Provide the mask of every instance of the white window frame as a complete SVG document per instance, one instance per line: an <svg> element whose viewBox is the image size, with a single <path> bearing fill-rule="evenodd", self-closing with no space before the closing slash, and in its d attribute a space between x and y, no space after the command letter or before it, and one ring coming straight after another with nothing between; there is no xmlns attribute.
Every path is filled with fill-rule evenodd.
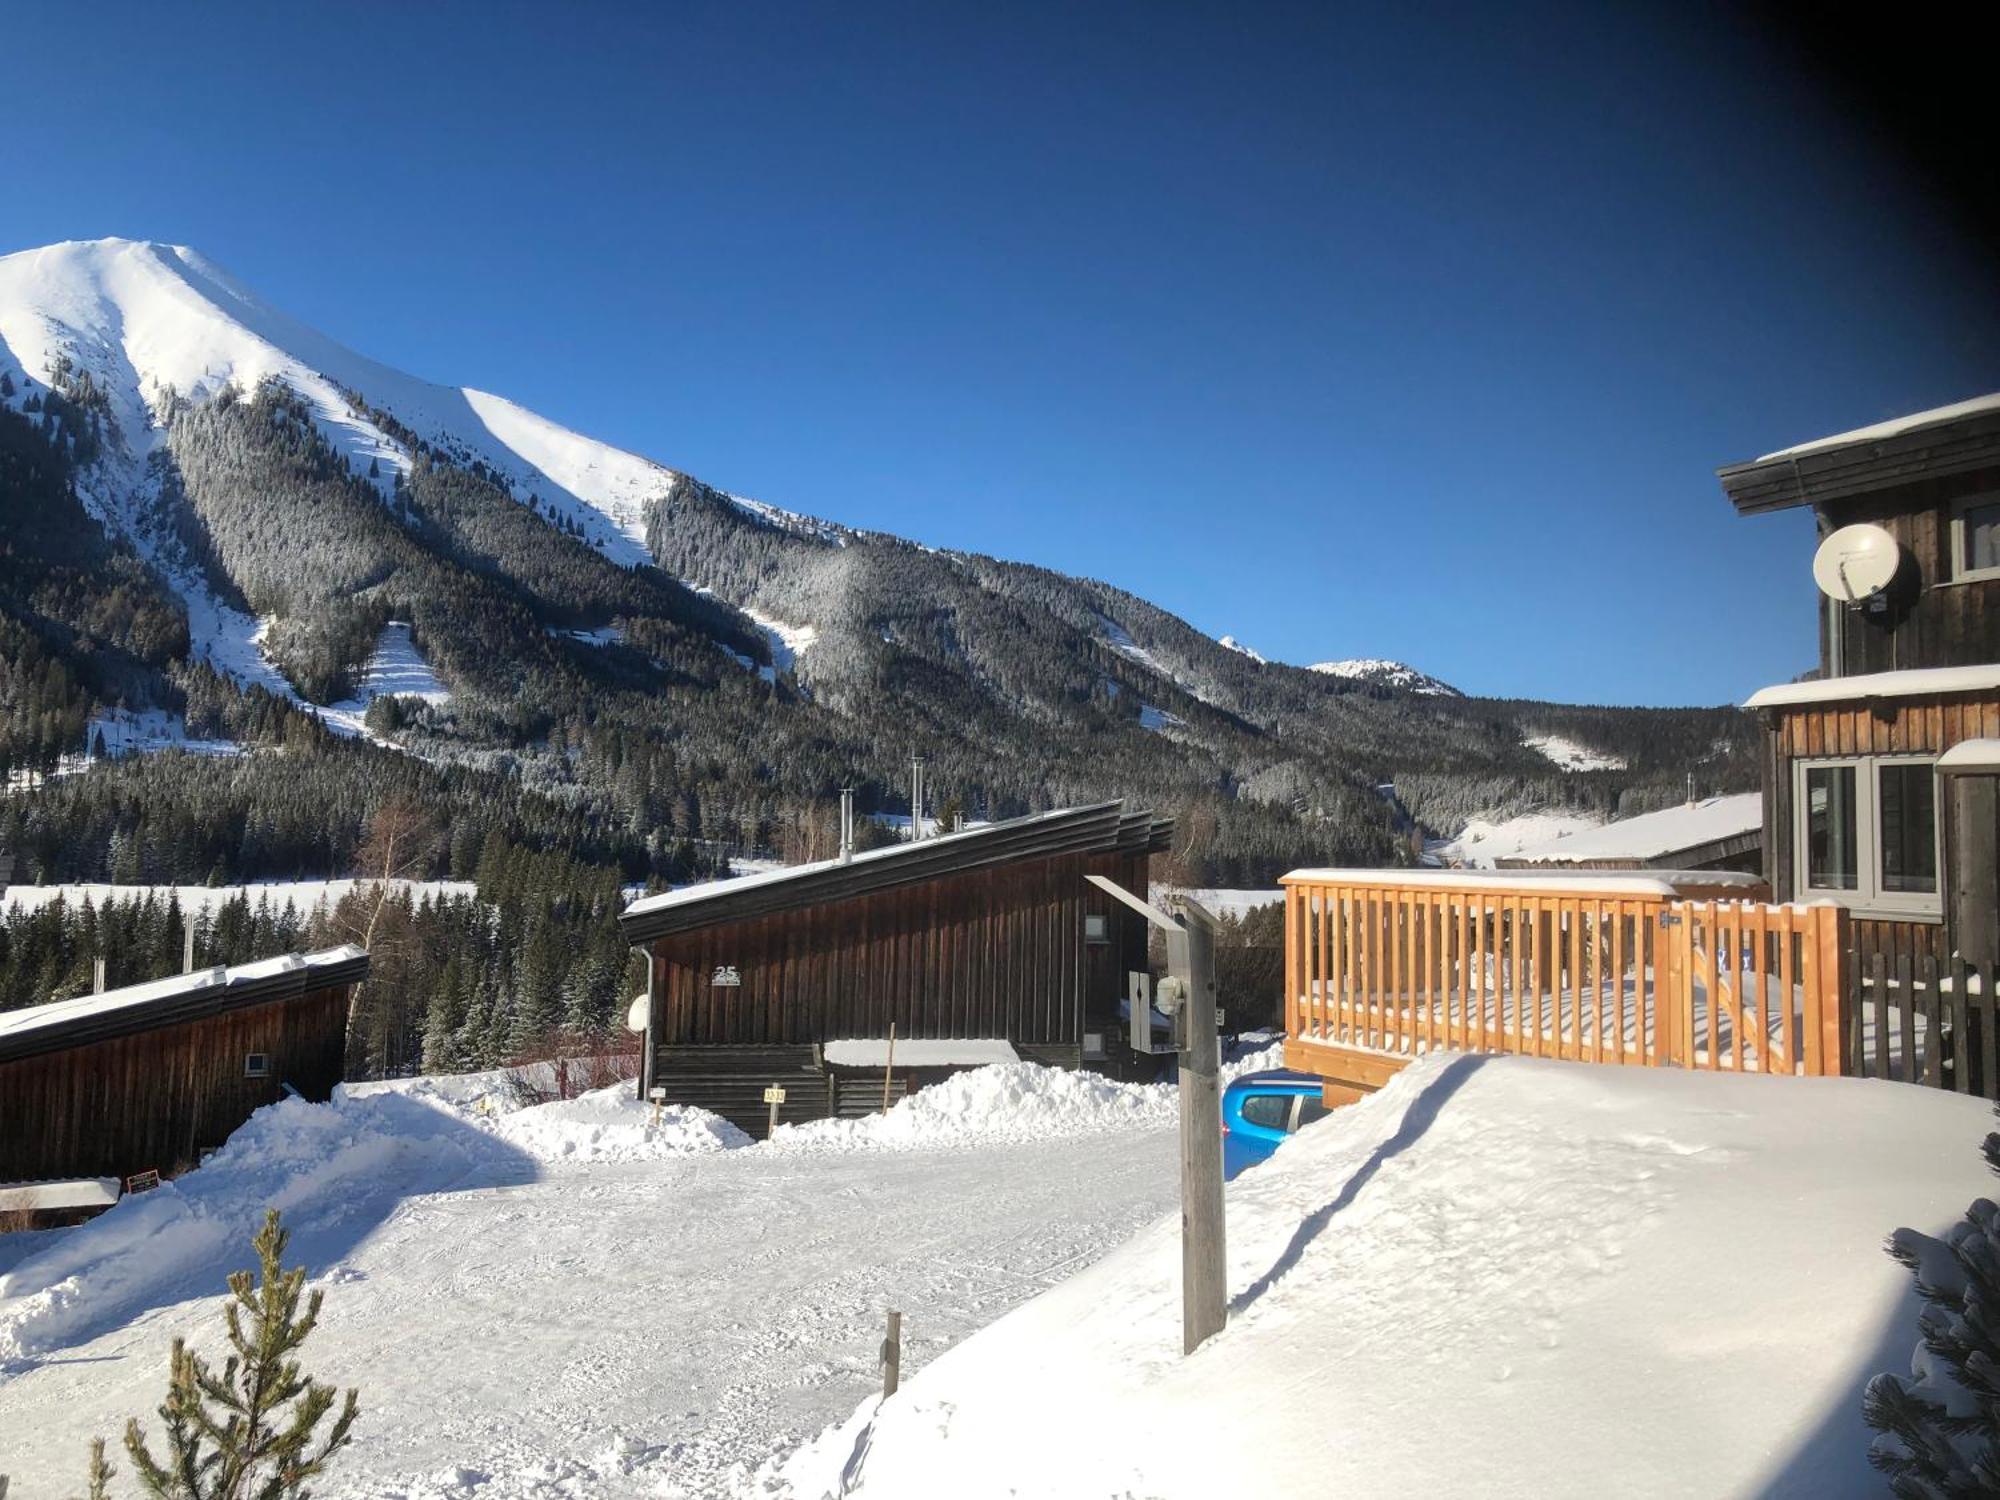
<svg viewBox="0 0 2000 1500"><path fill-rule="evenodd" d="M1965 520L1966 512L1973 508L1993 504L2000 504L2000 490L1958 497L1952 503L1950 531L1950 561L1949 576L1953 582L1967 582L1987 580L2000 580L2000 566L1976 568L1969 567Z"/></svg>
<svg viewBox="0 0 2000 1500"><path fill-rule="evenodd" d="M1938 890L1928 893L1883 891L1879 829L1880 771L1885 767L1903 765L1935 766L1936 756L1923 753L1855 756L1816 756L1792 761L1794 887L1800 900L1830 900L1853 909L1858 915L1900 919L1942 921L1944 875L1941 836L1943 802L1933 772L1933 841ZM1847 767L1855 770L1855 795L1857 886L1852 890L1815 887L1809 883L1809 811L1805 782L1810 769Z"/></svg>

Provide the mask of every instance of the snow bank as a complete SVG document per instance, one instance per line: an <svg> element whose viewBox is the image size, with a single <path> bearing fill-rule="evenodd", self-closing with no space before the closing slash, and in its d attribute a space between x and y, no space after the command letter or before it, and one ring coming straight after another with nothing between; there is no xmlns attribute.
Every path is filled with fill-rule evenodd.
<svg viewBox="0 0 2000 1500"><path fill-rule="evenodd" d="M522 1105L516 1081L547 1089L555 1084L552 1064L542 1063L519 1069L432 1076L343 1086L343 1093L357 1099L394 1095L426 1105L498 1138L539 1164L552 1164L650 1161L748 1145L751 1138L725 1120L694 1106L670 1105L658 1110L637 1098L634 1084L627 1080L568 1099Z"/></svg>
<svg viewBox="0 0 2000 1500"><path fill-rule="evenodd" d="M1554 840L1599 827L1602 820L1594 816L1538 811L1499 821L1476 817L1468 821L1455 839L1427 843L1426 857L1443 864L1460 864L1475 868L1492 868L1496 859L1518 855L1524 849L1546 845Z"/></svg>
<svg viewBox="0 0 2000 1500"><path fill-rule="evenodd" d="M637 1099L631 1083L621 1083L567 1100L532 1106L498 1118L492 1126L497 1135L541 1163L646 1161L750 1145L750 1137L729 1122L698 1107L671 1105L655 1111L652 1105Z"/></svg>
<svg viewBox="0 0 2000 1500"><path fill-rule="evenodd" d="M1935 1090L1877 1081L1747 1079L1510 1059L1438 1058L1411 1067L1380 1093L1311 1127L1229 1187L1230 1326L1191 1358L1179 1356L1179 1220L1167 1217L1103 1260L936 1359L887 1403L874 1402L764 1473L765 1493L797 1497L1196 1496L1280 1494L1561 1496L1879 1495L1859 1399L1869 1375L1907 1362L1915 1325L1908 1275L1882 1252L1883 1235L1902 1223L1941 1229L1991 1186L1977 1148L1991 1121L1988 1105Z"/></svg>
<svg viewBox="0 0 2000 1500"><path fill-rule="evenodd" d="M201 1167L146 1193L128 1195L105 1214L59 1237L0 1277L0 1382L10 1360L75 1342L167 1296L217 1289L223 1269L241 1264L267 1206L325 1227L364 1220L371 1207L414 1192L437 1191L462 1183L526 1180L518 1155L499 1141L466 1128L456 1118L407 1098L387 1095L321 1105L290 1097L259 1110ZM324 1235L318 1253L301 1257L316 1265L327 1259Z"/></svg>
<svg viewBox="0 0 2000 1500"><path fill-rule="evenodd" d="M780 1127L768 1144L778 1150L883 1150L966 1147L1067 1138L1110 1131L1167 1127L1178 1123L1177 1085L1124 1083L1096 1074L1020 1062L967 1070L900 1100L888 1112L854 1119L830 1119ZM1270 1044L1222 1067L1224 1083L1245 1073L1282 1066L1282 1047Z"/></svg>

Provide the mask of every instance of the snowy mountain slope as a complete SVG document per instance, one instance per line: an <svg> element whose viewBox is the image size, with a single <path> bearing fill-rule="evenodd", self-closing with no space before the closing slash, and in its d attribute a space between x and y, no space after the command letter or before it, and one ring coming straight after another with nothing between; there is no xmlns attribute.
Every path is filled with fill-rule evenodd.
<svg viewBox="0 0 2000 1500"><path fill-rule="evenodd" d="M520 500L535 496L580 526L594 546L628 567L647 562L643 508L673 483L675 473L641 457L575 433L493 394L427 382L355 353L264 302L222 268L188 247L108 239L60 244L0 258L0 363L45 386L52 383L60 357L87 373L109 398L125 465L141 465L157 439L158 421L168 391L199 401L231 385L247 391L268 377L282 380L307 400L328 440L362 472L375 465L386 496L396 470L408 471L409 455L392 436L351 406L347 390L390 415L420 438L461 459L479 458L507 480Z"/></svg>

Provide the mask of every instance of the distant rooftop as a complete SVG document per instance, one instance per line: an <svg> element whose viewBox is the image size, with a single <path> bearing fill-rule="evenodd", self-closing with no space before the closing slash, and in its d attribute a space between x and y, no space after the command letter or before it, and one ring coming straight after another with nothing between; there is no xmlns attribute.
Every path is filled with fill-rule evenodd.
<svg viewBox="0 0 2000 1500"><path fill-rule="evenodd" d="M1762 796L1758 791L1714 797L1633 817L1518 849L1512 857L1532 864L1557 866L1626 859L1642 863L1685 853L1705 845L1762 830Z"/></svg>
<svg viewBox="0 0 2000 1500"><path fill-rule="evenodd" d="M363 948L352 944L308 954L291 954L234 966L204 969L113 990L0 1013L0 1062L51 1051L358 981L366 976L369 957Z"/></svg>

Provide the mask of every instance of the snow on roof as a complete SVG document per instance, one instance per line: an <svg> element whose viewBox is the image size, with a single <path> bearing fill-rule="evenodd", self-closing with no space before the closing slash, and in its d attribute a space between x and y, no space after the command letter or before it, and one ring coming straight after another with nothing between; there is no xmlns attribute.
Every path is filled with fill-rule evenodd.
<svg viewBox="0 0 2000 1500"><path fill-rule="evenodd" d="M120 1195L120 1184L117 1178L92 1178L88 1179L56 1180L0 1184L0 1212L108 1207L116 1203Z"/></svg>
<svg viewBox="0 0 2000 1500"><path fill-rule="evenodd" d="M365 950L354 944L304 955L294 953L234 966L199 970L124 988L0 1013L0 1040L58 1027L86 1017L105 1014L211 989L223 989L290 972L334 967L365 956Z"/></svg>
<svg viewBox="0 0 2000 1500"><path fill-rule="evenodd" d="M1956 403L1891 419L1883 422L1807 442L1760 456L1755 462L1760 463L1796 457L1858 443L1883 440L1925 427L1944 423L1990 411L2000 410L2000 391Z"/></svg>
<svg viewBox="0 0 2000 1500"><path fill-rule="evenodd" d="M1640 871L1577 871L1556 869L1453 870L1404 868L1400 869L1299 869L1280 877L1283 883L1369 885L1469 891L1505 889L1527 882L1547 884L1566 893L1617 896L1645 895L1675 897L1685 889L1728 887L1758 888L1764 885L1760 877L1735 872L1654 870Z"/></svg>
<svg viewBox="0 0 2000 1500"><path fill-rule="evenodd" d="M1959 667L1903 670L1814 680L1766 687L1753 694L1743 706L1750 709L1879 698L2000 690L2000 663Z"/></svg>
<svg viewBox="0 0 2000 1500"><path fill-rule="evenodd" d="M781 884L807 874L842 867L838 858L781 866L726 879L696 884L642 898L625 907L624 915L628 917L702 901L758 887ZM851 866L889 862L917 851L926 851L967 839L977 839L998 829L1010 830L1071 816L1082 809L1067 808L926 838L920 841L898 843L854 854L847 863Z"/></svg>
<svg viewBox="0 0 2000 1500"><path fill-rule="evenodd" d="M893 1064L900 1067L973 1066L1014 1063L1021 1060L1012 1045L1004 1039L897 1039L893 1045ZM891 1064L890 1043L887 1039L845 1039L826 1042L822 1053L828 1065L846 1067L883 1067Z"/></svg>
<svg viewBox="0 0 2000 1500"><path fill-rule="evenodd" d="M1938 772L1956 773L2000 772L2000 738L1976 738L1959 742L1946 751L1934 765Z"/></svg>
<svg viewBox="0 0 2000 1500"><path fill-rule="evenodd" d="M1512 857L1553 864L1614 859L1650 860L1761 829L1762 793L1751 792L1715 797L1622 820L1522 848Z"/></svg>

